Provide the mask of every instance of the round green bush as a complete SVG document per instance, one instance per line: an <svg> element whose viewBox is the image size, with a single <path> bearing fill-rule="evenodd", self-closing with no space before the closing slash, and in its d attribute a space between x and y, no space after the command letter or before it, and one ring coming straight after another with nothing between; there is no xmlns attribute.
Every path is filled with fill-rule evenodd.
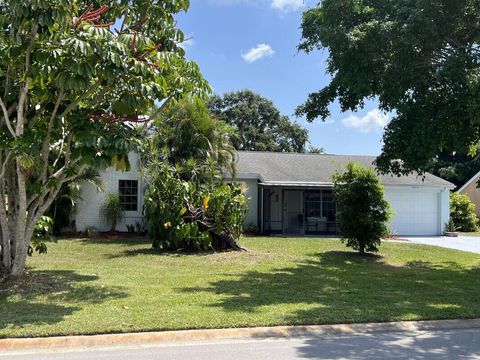
<svg viewBox="0 0 480 360"><path fill-rule="evenodd" d="M450 194L450 216L451 220L456 228L461 231L468 232L472 232L477 230L478 219L475 212L475 204L472 203L468 196L460 193L455 192Z"/></svg>

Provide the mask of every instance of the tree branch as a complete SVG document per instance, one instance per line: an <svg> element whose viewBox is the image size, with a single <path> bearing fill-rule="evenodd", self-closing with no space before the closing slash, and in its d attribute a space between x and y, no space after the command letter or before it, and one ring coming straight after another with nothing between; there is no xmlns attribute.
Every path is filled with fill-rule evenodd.
<svg viewBox="0 0 480 360"><path fill-rule="evenodd" d="M24 114L26 101L27 101L28 89L30 82L29 73L31 65L31 55L36 36L38 31L39 25L35 21L32 26L30 37L30 41L26 51L25 58L25 83L20 92L18 108L17 114L16 135L18 136L23 135L23 131L25 122L25 118Z"/></svg>
<svg viewBox="0 0 480 360"><path fill-rule="evenodd" d="M0 174L0 179L4 177L6 169L6 166L9 161L12 154L12 152L9 152L5 160L2 165L2 170ZM0 189L0 191L3 191L3 189Z"/></svg>
<svg viewBox="0 0 480 360"><path fill-rule="evenodd" d="M79 103L89 95L97 88L100 83L100 80L99 80L87 90L74 101L67 105L63 112L61 113L60 118L64 117L68 114L75 108L79 105ZM107 89L105 87L97 96L95 99L101 94L102 94L102 96L106 93Z"/></svg>
<svg viewBox="0 0 480 360"><path fill-rule="evenodd" d="M59 94L55 103L54 108L50 117L48 125L47 134L43 142L42 147L42 158L44 169L43 167L41 179L42 181L46 180L48 169L48 159L50 152L50 144L51 134L53 127L54 120L56 116L61 102L62 102L64 95L64 88L62 87L59 92Z"/></svg>
<svg viewBox="0 0 480 360"><path fill-rule="evenodd" d="M2 98L0 96L0 107L2 108L3 114L3 119L4 119L8 129L11 134L15 139L16 137L16 135L11 125L11 123L9 117L9 113Z"/></svg>

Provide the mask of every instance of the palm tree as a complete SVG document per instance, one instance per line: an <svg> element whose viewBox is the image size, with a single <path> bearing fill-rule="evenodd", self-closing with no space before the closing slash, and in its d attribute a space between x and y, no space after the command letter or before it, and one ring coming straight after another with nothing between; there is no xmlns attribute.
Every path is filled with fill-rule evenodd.
<svg viewBox="0 0 480 360"><path fill-rule="evenodd" d="M54 222L53 231L56 235L65 227L69 227L72 215L74 214L76 205L82 200L80 193L81 184L89 183L95 186L100 191L104 190L102 180L97 170L92 168L87 168L82 175L75 180L71 182L63 184L56 198L47 212L46 215L52 218Z"/></svg>
<svg viewBox="0 0 480 360"><path fill-rule="evenodd" d="M203 103L185 100L171 104L161 112L158 118L154 120L153 125L150 131L154 134L150 143L163 154L164 160L177 167L186 179L201 179L206 176L212 176L211 171L212 166L216 171L217 175L226 172L235 174L236 152L231 140L236 136L235 129L224 122L213 117Z"/></svg>

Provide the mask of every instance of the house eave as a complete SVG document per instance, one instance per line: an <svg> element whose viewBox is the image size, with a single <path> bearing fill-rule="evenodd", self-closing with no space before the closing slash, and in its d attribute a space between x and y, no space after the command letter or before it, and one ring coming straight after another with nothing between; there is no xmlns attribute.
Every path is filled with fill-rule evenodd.
<svg viewBox="0 0 480 360"><path fill-rule="evenodd" d="M461 188L456 191L459 193L460 193L468 187L473 181L477 180L480 176L480 171L477 173L464 184Z"/></svg>
<svg viewBox="0 0 480 360"><path fill-rule="evenodd" d="M331 182L303 182L287 181L289 182L281 181L268 181L266 182L261 182L260 181L259 186L264 187L299 187L303 188L308 187L324 187L322 188L329 187L333 187L333 183Z"/></svg>

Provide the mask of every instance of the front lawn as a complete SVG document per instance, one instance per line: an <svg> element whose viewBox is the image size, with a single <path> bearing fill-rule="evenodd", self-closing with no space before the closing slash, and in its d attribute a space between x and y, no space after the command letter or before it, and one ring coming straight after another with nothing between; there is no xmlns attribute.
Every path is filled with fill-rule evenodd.
<svg viewBox="0 0 480 360"><path fill-rule="evenodd" d="M248 253L185 254L173 253L165 254L152 252L148 242L138 239L116 240L64 240L50 245L48 255L36 255L29 259L29 276L20 284L0 284L0 337L13 337L103 333L173 329L234 327L295 324L315 324L426 319L480 318L480 257L476 254L421 245L389 242L382 244L379 256L359 257L334 239L244 238L241 243L249 249Z"/></svg>
<svg viewBox="0 0 480 360"><path fill-rule="evenodd" d="M477 231L473 232L461 232L460 235L465 236L480 236L480 231Z"/></svg>

